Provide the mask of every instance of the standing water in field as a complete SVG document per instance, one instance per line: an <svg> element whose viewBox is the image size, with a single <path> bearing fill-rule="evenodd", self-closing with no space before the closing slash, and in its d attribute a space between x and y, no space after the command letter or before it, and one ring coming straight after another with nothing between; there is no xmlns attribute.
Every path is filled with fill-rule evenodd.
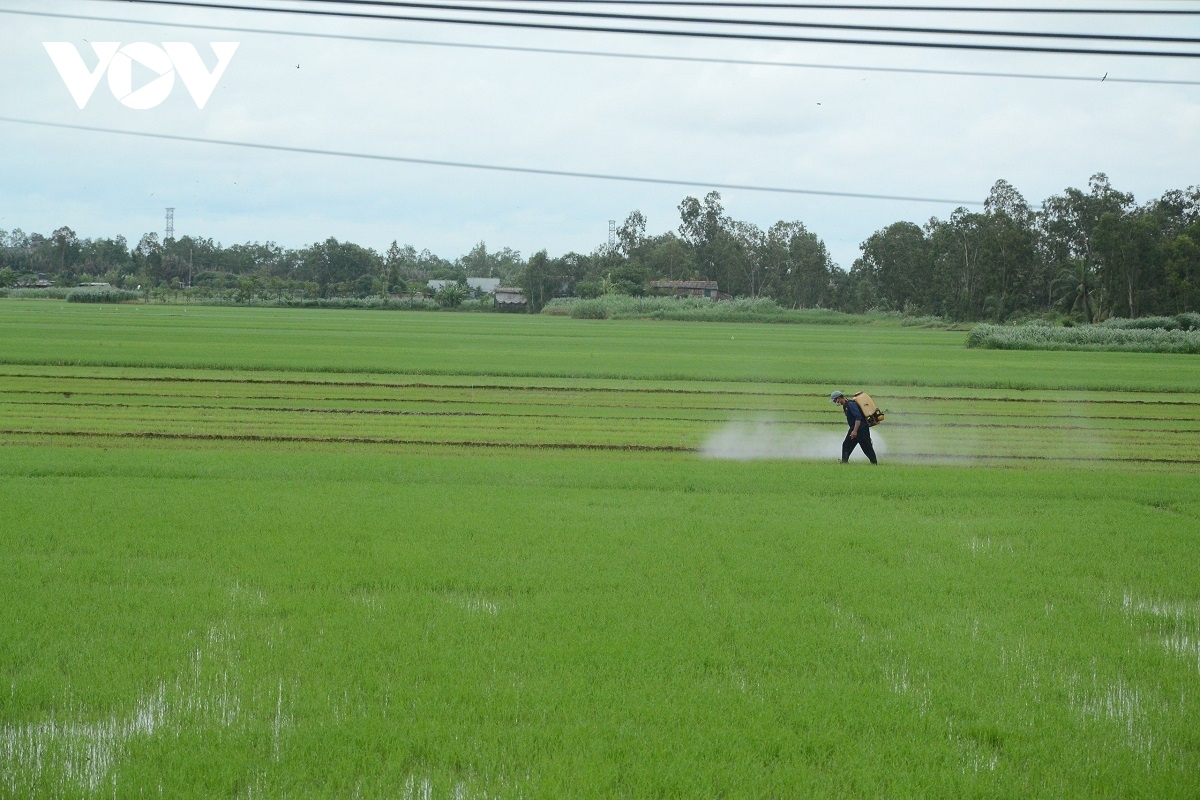
<svg viewBox="0 0 1200 800"><path fill-rule="evenodd" d="M833 430L811 430L792 425L776 424L764 421L755 423L732 423L711 434L701 447L701 453L708 458L735 460L783 459L840 460L842 443L845 437L845 429ZM884 438L876 427L871 434L876 453L881 459L887 455L888 449ZM866 456L857 447L850 460L867 462Z"/></svg>

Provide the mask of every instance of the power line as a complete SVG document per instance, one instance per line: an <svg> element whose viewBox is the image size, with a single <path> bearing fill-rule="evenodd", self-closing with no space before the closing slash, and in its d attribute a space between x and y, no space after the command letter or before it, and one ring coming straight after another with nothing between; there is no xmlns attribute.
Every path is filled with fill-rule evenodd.
<svg viewBox="0 0 1200 800"><path fill-rule="evenodd" d="M295 0L300 6L272 6L267 10L284 13L326 13L303 7L309 5L385 8L407 8L414 11L442 11L578 19L612 20L616 22L663 23L694 25L747 25L756 28L851 31L861 34L912 34L920 36L977 36L1011 38L1037 38L1041 40L1095 41L1100 42L1139 42L1159 44L1200 44L1200 38L1181 36L1149 36L1122 34L1076 34L1058 31L984 30L965 28L916 28L910 25L875 25L805 22L787 19L746 19L707 17L679 17L662 14L636 14L593 11L573 11L560 8L528 8L513 6L482 6L464 5L459 2L438 2L406 0ZM148 5L179 5L203 7L211 4L191 0L120 0ZM390 14L369 14L372 19L401 19ZM211 7L231 8L236 6L212 5ZM264 7L255 7L253 11L263 11ZM110 3L115 0L93 0Z"/></svg>
<svg viewBox="0 0 1200 800"><path fill-rule="evenodd" d="M809 22L799 21L675 16L583 11L437 2L415 2L411 0L294 0L300 3L318 3L322 5L383 8L426 9L440 11L457 11L490 14L525 15L641 22L667 22L693 25L737 25L761 27L927 35L1112 41L1166 44L1200 44L1200 38L1115 34L1098 34L1039 31L990 30ZM136 0L153 4L157 0ZM280 11L290 11L289 7L279 7Z"/></svg>
<svg viewBox="0 0 1200 800"><path fill-rule="evenodd" d="M260 150L312 155L332 156L364 160L511 173L636 183L828 197L924 203L944 205L983 206L981 201L872 193L820 190L748 184L736 184L687 179L674 179L501 165L365 153L200 137L105 128L101 127L0 116L0 122L68 130L74 130L161 140L237 147Z"/></svg>
<svg viewBox="0 0 1200 800"><path fill-rule="evenodd" d="M1041 80L1119 84L1200 86L1200 80L1188 80L1116 77L1110 74L1104 76L1001 72L834 64L656 54L440 41L330 33L281 30L277 29L162 21L9 9L0 9L0 13L16 15L218 31L377 43L523 53L595 57L672 62L784 68L962 77Z"/></svg>
<svg viewBox="0 0 1200 800"><path fill-rule="evenodd" d="M1200 15L1200 9L1146 9L1124 8L1109 9L1095 8L983 6L949 6L844 4L761 2L740 2L721 0L515 0L524 3L537 3L633 6L700 7L794 10L844 11L945 13L973 13L1002 14L1006 13L1052 15L1149 15Z"/></svg>
<svg viewBox="0 0 1200 800"><path fill-rule="evenodd" d="M1064 47L1037 47L1028 45L862 39L775 35L714 31L700 31L555 24L537 22L391 14L386 15L347 11L273 7L226 3L198 2L191 0L119 0L126 3L206 9L293 14L328 18L367 19L375 21L402 21L520 29L599 33L611 33L740 41L846 45L1022 53L1183 58L1200 58L1200 51L1128 50ZM113 2L117 0L93 0L93 2Z"/></svg>
<svg viewBox="0 0 1200 800"><path fill-rule="evenodd" d="M842 5L825 2L740 2L728 0L517 0L531 4L549 4L603 6L668 6L726 8L775 8L786 11L866 11L891 13L900 12L975 13L1048 14L1079 14L1085 16L1192 16L1200 12L1191 8L1084 8L1001 6L891 6L850 4ZM508 2L512 0L472 0L481 4L485 2Z"/></svg>

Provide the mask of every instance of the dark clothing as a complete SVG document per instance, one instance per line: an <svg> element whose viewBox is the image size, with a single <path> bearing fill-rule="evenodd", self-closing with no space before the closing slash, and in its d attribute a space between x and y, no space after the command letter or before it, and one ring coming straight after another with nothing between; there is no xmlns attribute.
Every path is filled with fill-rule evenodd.
<svg viewBox="0 0 1200 800"><path fill-rule="evenodd" d="M843 410L846 417L848 426L853 429L856 419L861 421L860 429L867 427L867 422L865 416L857 402L852 400L847 400L843 407Z"/></svg>
<svg viewBox="0 0 1200 800"><path fill-rule="evenodd" d="M860 428L856 438L851 438L848 433L843 442L842 449L842 463L847 462L855 447L859 446L873 465L878 463L869 431L864 424Z"/></svg>
<svg viewBox="0 0 1200 800"><path fill-rule="evenodd" d="M857 402L848 399L843 407L850 431L853 431L856 420L860 422L856 438L850 438L849 431L843 442L842 449L842 463L847 462L855 447L859 446L872 464L878 464L870 434L870 429L865 416Z"/></svg>

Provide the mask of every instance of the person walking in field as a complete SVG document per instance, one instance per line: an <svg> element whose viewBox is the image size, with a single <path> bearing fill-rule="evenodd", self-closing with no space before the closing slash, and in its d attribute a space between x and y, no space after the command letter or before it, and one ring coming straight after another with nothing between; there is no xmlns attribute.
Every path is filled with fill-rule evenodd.
<svg viewBox="0 0 1200 800"><path fill-rule="evenodd" d="M872 464L878 464L870 434L870 428L865 415L857 402L852 399L848 399L841 391L833 391L830 397L831 402L842 406L849 428L848 434L843 442L841 459L842 463L847 463L850 456L856 446L860 447Z"/></svg>

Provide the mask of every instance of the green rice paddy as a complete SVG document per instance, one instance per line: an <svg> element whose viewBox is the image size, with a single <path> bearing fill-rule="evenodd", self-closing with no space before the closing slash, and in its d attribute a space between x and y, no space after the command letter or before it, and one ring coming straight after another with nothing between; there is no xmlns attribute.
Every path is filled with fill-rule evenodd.
<svg viewBox="0 0 1200 800"><path fill-rule="evenodd" d="M0 770L0 797L731 797L1196 796L1200 791L1200 360L1192 355L966 350L965 333L904 328L611 321L491 315L89 305L0 300ZM827 398L832 389L869 390L889 416L875 434L884 465L837 464L844 419Z"/></svg>

